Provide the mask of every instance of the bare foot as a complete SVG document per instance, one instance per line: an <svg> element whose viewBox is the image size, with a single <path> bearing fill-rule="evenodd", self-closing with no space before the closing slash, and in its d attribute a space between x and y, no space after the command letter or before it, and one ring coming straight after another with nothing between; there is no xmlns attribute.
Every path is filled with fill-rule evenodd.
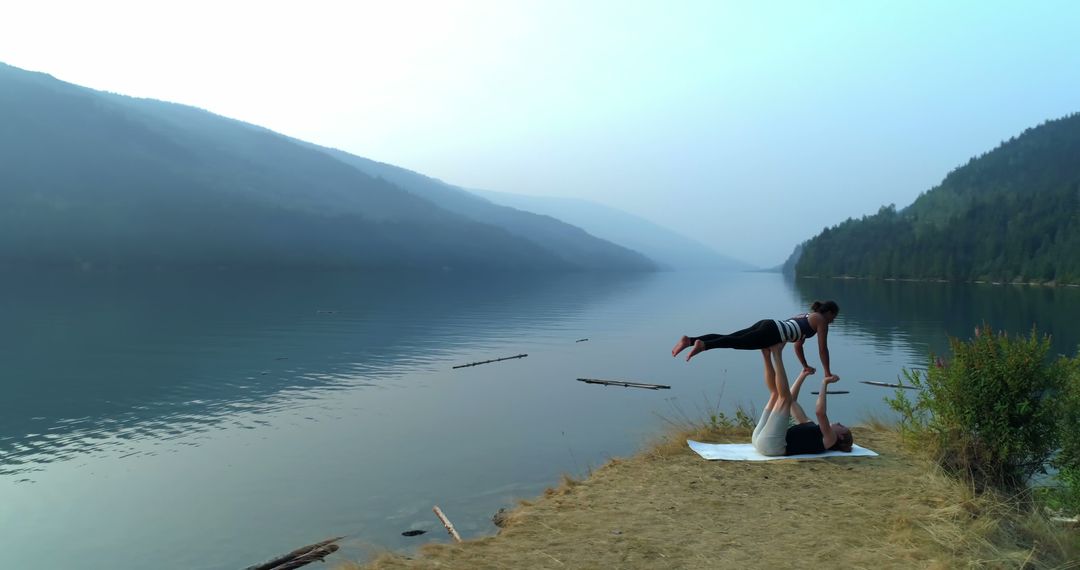
<svg viewBox="0 0 1080 570"><path fill-rule="evenodd" d="M688 355L686 359L688 361L697 354L705 350L705 343L701 340L696 340L693 345L693 348Z"/></svg>
<svg viewBox="0 0 1080 570"><path fill-rule="evenodd" d="M683 350L692 344L688 336L683 335L672 350L672 356L674 357L678 355Z"/></svg>

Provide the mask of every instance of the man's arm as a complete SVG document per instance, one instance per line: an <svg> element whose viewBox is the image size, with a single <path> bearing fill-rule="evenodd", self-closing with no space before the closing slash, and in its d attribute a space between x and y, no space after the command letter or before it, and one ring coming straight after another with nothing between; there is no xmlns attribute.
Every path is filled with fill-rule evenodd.
<svg viewBox="0 0 1080 570"><path fill-rule="evenodd" d="M836 443L837 437L831 426L827 413L826 407L827 390L829 385L837 381L836 377L831 377L827 376L823 381L817 402L815 411L818 422L823 438L823 444L826 450Z"/></svg>
<svg viewBox="0 0 1080 570"><path fill-rule="evenodd" d="M791 415L794 417L797 424L803 424L808 422L809 420L798 401L799 394L804 381L811 373L804 369L796 379L792 386L791 392L792 396L792 402L790 410Z"/></svg>
<svg viewBox="0 0 1080 570"><path fill-rule="evenodd" d="M805 338L801 338L794 342L794 350L796 355L804 370L809 372L810 375L816 372L816 370L809 366L805 358L804 349Z"/></svg>

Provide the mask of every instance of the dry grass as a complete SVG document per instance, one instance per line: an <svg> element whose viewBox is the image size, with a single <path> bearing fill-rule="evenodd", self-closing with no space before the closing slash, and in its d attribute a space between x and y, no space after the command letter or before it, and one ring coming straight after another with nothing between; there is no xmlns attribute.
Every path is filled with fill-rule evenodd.
<svg viewBox="0 0 1080 570"><path fill-rule="evenodd" d="M898 425L896 421L886 419L879 415L872 413L866 413L860 423L862 427L874 432L894 432L898 430Z"/></svg>
<svg viewBox="0 0 1080 570"><path fill-rule="evenodd" d="M746 441L745 430L729 425L716 430L697 425L666 436L635 457L609 462L582 482L567 478L536 501L522 501L498 535L457 544L427 544L415 557L384 553L364 566L342 566L354 569L454 568L467 569L504 568L764 568L796 566L842 568L1080 568L1080 547L1076 533L1052 527L1043 517L1018 510L1017 501L988 494L980 495L939 473L929 462L902 450L895 432L867 427L855 429L856 441L883 454L876 458L846 458L758 463L703 461L685 446L687 436L706 441Z"/></svg>

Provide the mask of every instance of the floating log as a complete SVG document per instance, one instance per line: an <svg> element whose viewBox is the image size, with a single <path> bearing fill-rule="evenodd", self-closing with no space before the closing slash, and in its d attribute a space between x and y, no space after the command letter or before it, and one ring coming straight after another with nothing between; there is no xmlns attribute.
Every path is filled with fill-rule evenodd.
<svg viewBox="0 0 1080 570"><path fill-rule="evenodd" d="M340 547L336 544L330 544L312 550L292 560L278 566L272 568L271 570L293 570L317 561L324 561L325 557L337 551Z"/></svg>
<svg viewBox="0 0 1080 570"><path fill-rule="evenodd" d="M859 381L862 383L869 385L884 387L911 389L915 390L920 388L913 386L893 383L889 383L876 381Z"/></svg>
<svg viewBox="0 0 1080 570"><path fill-rule="evenodd" d="M829 395L836 394L848 394L851 392L847 391L828 391L825 393ZM818 391L812 391L811 394L816 395L820 394L820 392Z"/></svg>
<svg viewBox="0 0 1080 570"><path fill-rule="evenodd" d="M589 338L583 338L575 341L577 343L588 341L589 341Z"/></svg>
<svg viewBox="0 0 1080 570"><path fill-rule="evenodd" d="M332 547L332 549L321 556L323 557L337 550L338 546L332 543L342 540L345 536L339 536L299 548L281 556L272 559L263 563L247 567L243 570L276 570L284 564L286 564L317 550ZM303 563L306 564L315 560L314 558ZM293 566L290 568L295 568L298 566Z"/></svg>
<svg viewBox="0 0 1080 570"><path fill-rule="evenodd" d="M670 389L671 387L667 385L653 384L633 382L594 379L588 378L579 378L576 380L589 384L596 384L608 386L616 386L638 388L655 390L664 389Z"/></svg>
<svg viewBox="0 0 1080 570"><path fill-rule="evenodd" d="M523 358L529 356L526 354L521 354L513 356L499 358L483 361L468 363L466 364L453 366L452 369L456 369L480 365L497 362L514 359L518 359Z"/></svg>
<svg viewBox="0 0 1080 570"><path fill-rule="evenodd" d="M457 542L462 542L462 539L452 524L437 505L433 507L433 511L440 520L452 538Z"/></svg>

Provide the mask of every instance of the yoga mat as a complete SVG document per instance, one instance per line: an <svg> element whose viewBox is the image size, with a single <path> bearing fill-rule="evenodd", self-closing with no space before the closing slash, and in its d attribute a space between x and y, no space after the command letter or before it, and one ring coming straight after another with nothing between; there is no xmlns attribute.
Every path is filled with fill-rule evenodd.
<svg viewBox="0 0 1080 570"><path fill-rule="evenodd" d="M762 461L788 459L810 459L828 457L869 457L879 455L873 451L854 444L851 452L829 451L819 454L805 454L786 456L766 456L759 453L750 443L740 444L713 444L687 440L688 446L706 460L747 461Z"/></svg>

